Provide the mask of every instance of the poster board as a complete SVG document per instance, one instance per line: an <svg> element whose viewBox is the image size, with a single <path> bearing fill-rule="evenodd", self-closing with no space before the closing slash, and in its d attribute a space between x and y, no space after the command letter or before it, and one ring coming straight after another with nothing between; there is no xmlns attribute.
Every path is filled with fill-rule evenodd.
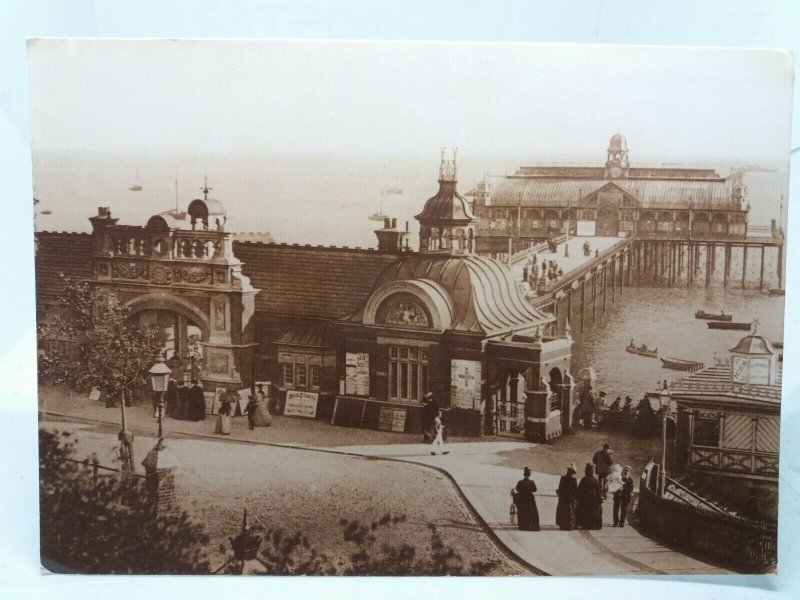
<svg viewBox="0 0 800 600"><path fill-rule="evenodd" d="M403 408L381 407L379 416L378 429L382 431L389 431L401 433L405 431L405 427L407 411Z"/></svg>
<svg viewBox="0 0 800 600"><path fill-rule="evenodd" d="M369 353L351 353L347 352L345 360L346 371L345 388L346 395L368 396L370 387L369 374Z"/></svg>
<svg viewBox="0 0 800 600"><path fill-rule="evenodd" d="M93 387L90 392L89 395L89 400L94 401L99 401L101 398L101 392L99 388L95 387Z"/></svg>
<svg viewBox="0 0 800 600"><path fill-rule="evenodd" d="M481 405L481 365L480 361L475 361L459 359L453 359L451 362L451 383L450 406L471 410L479 410Z"/></svg>
<svg viewBox="0 0 800 600"><path fill-rule="evenodd" d="M284 416L291 416L312 419L316 417L319 393L293 390L286 391L286 399L284 412Z"/></svg>

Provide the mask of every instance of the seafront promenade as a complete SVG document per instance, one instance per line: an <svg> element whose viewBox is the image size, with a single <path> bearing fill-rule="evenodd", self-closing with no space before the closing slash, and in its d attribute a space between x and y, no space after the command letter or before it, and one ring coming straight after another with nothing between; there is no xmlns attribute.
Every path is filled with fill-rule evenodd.
<svg viewBox="0 0 800 600"><path fill-rule="evenodd" d="M428 445L419 443L419 436L331 426L324 423L276 416L271 427L248 431L245 419L235 418L231 436L212 435L214 416L199 422L165 420L165 435L237 443L245 443L369 457L433 468L447 476L460 489L464 500L501 545L531 567L531 572L559 575L723 574L727 571L672 550L638 533L634 527L611 528L611 498L604 502L602 530L561 532L554 524L558 478L555 465L590 459L589 449L596 445L595 437L587 438L586 448L577 454L575 444L565 445L562 453L558 444L544 446L499 438L477 441L450 440L447 456L431 456ZM49 422L64 418L109 426L119 426L119 409L106 409L99 403L76 396L69 397L57 388L46 388L40 395L40 409ZM541 532L521 532L509 522L510 490L520 478L523 466L530 466L539 491L536 496L542 524ZM154 431L154 421L149 407L134 406L127 410L129 426L136 431Z"/></svg>

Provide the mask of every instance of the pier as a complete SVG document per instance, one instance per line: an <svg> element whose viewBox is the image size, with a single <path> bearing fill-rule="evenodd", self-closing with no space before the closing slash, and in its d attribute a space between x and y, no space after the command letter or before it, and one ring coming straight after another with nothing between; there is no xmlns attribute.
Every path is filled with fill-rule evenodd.
<svg viewBox="0 0 800 600"><path fill-rule="evenodd" d="M640 284L672 286L715 285L765 291L773 286L780 289L783 281L783 235L779 229L753 227L745 238L723 235L694 236L640 232L625 238L593 236L561 236L555 252L550 252L545 243L511 255L507 261L515 279L522 284L523 270L535 256L538 263L554 260L563 271L563 276L535 290L528 290L529 301L538 309L556 316L556 331L562 333L568 328L581 334L589 324L606 312L608 305L624 294L624 288ZM592 250L585 257L582 248L586 241Z"/></svg>

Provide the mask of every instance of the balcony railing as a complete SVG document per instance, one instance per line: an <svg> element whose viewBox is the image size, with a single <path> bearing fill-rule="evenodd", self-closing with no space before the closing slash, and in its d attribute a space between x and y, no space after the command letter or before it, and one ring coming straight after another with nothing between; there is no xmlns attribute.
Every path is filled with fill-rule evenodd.
<svg viewBox="0 0 800 600"><path fill-rule="evenodd" d="M691 446L689 456L689 467L694 468L774 477L778 477L778 455L773 453L734 450L728 449L697 446Z"/></svg>

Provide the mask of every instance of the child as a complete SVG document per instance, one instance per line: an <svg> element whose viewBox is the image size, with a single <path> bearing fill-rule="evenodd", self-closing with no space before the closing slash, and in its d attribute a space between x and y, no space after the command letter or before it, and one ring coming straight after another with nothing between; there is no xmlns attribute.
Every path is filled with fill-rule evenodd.
<svg viewBox="0 0 800 600"><path fill-rule="evenodd" d="M436 448L440 449L442 454L449 454L449 452L444 449L443 434L444 426L441 419L442 414L441 410L437 410L434 422L434 429L435 437L432 443L432 449L431 454L433 455L437 454Z"/></svg>

